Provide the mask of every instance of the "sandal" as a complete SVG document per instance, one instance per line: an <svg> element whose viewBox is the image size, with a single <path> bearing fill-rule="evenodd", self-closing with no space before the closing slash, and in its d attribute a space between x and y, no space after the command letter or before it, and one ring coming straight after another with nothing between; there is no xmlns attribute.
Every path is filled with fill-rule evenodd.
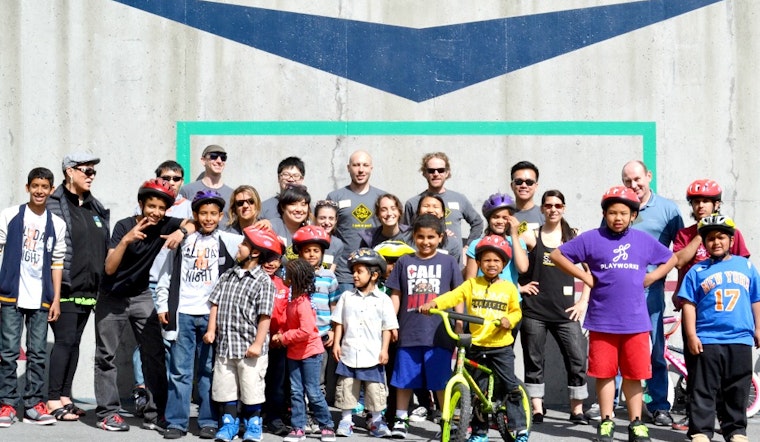
<svg viewBox="0 0 760 442"><path fill-rule="evenodd" d="M49 413L58 421L79 421L79 416L70 410L66 406L55 409Z"/></svg>
<svg viewBox="0 0 760 442"><path fill-rule="evenodd" d="M73 403L70 403L63 406L69 411L69 412L78 416L79 417L85 416L87 414L85 410L77 406Z"/></svg>

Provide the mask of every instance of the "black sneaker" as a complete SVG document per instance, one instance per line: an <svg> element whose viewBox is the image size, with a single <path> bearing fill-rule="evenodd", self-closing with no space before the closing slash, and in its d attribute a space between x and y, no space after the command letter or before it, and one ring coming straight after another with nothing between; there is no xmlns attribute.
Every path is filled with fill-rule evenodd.
<svg viewBox="0 0 760 442"><path fill-rule="evenodd" d="M654 412L652 420L656 426L670 426L674 423L672 416L668 410L658 410Z"/></svg>
<svg viewBox="0 0 760 442"><path fill-rule="evenodd" d="M167 429L168 425L165 419L157 417L152 418L145 418L142 425L142 428L150 430L154 430L160 433L160 434L164 434Z"/></svg>
<svg viewBox="0 0 760 442"><path fill-rule="evenodd" d="M163 439L179 439L184 436L186 432L180 429L174 428L168 428L164 431L163 435Z"/></svg>
<svg viewBox="0 0 760 442"><path fill-rule="evenodd" d="M129 431L129 426L123 419L119 414L115 414L101 420L97 423L98 427L104 430L109 431Z"/></svg>
<svg viewBox="0 0 760 442"><path fill-rule="evenodd" d="M583 413L579 413L575 414L571 413L569 418L570 422L571 422L578 425L587 425L589 424L589 420Z"/></svg>
<svg viewBox="0 0 760 442"><path fill-rule="evenodd" d="M637 418L629 424L628 429L628 442L650 442L648 427L638 418Z"/></svg>
<svg viewBox="0 0 760 442"><path fill-rule="evenodd" d="M145 409L148 403L148 395L147 390L143 387L135 387L132 391L132 397L135 409L134 415L137 417L143 417Z"/></svg>
<svg viewBox="0 0 760 442"><path fill-rule="evenodd" d="M218 428L214 427L207 426L200 429L198 436L201 439L214 439L217 432L217 429Z"/></svg>
<svg viewBox="0 0 760 442"><path fill-rule="evenodd" d="M593 441L600 442L614 442L615 424L608 416L601 421L597 430L597 434Z"/></svg>

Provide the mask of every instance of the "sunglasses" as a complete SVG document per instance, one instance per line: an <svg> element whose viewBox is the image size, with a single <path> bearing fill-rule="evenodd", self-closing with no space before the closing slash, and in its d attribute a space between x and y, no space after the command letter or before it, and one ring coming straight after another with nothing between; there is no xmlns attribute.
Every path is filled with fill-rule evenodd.
<svg viewBox="0 0 760 442"><path fill-rule="evenodd" d="M444 174L446 172L446 168L427 168L426 170L428 174L432 175L432 174L436 173L440 174Z"/></svg>
<svg viewBox="0 0 760 442"><path fill-rule="evenodd" d="M529 186L533 186L537 182L535 180L529 179L523 179L517 178L519 179L514 179L513 182L516 186L521 186L519 185L525 184Z"/></svg>
<svg viewBox="0 0 760 442"><path fill-rule="evenodd" d="M337 202L330 200L318 200L315 207L317 208L327 206L337 209L339 206Z"/></svg>
<svg viewBox="0 0 760 442"><path fill-rule="evenodd" d="M235 203L236 207L241 208L239 207L243 207L246 203L252 206L253 206L255 202L254 199L245 199L241 200L236 200Z"/></svg>
<svg viewBox="0 0 760 442"><path fill-rule="evenodd" d="M547 210L549 210L553 208L558 210L564 208L564 204L560 203L551 204L549 203L545 203L547 204L543 204L543 208Z"/></svg>
<svg viewBox="0 0 760 442"><path fill-rule="evenodd" d="M162 179L168 182L178 182L182 181L183 177L179 176L161 176L161 180Z"/></svg>
<svg viewBox="0 0 760 442"><path fill-rule="evenodd" d="M75 169L83 173L86 177L90 177L94 176L98 173L97 172L94 168L90 167L75 167Z"/></svg>
<svg viewBox="0 0 760 442"><path fill-rule="evenodd" d="M227 154L225 153L217 152L207 153L208 158L213 161L220 159L224 162L228 161L227 160Z"/></svg>

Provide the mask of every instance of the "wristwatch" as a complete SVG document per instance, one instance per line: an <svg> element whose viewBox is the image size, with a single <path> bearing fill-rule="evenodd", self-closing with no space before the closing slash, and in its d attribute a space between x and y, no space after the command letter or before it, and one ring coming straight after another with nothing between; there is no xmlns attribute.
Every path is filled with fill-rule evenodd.
<svg viewBox="0 0 760 442"><path fill-rule="evenodd" d="M188 232L186 228L182 226L179 229L182 234L183 234L183 238L187 236L188 234Z"/></svg>

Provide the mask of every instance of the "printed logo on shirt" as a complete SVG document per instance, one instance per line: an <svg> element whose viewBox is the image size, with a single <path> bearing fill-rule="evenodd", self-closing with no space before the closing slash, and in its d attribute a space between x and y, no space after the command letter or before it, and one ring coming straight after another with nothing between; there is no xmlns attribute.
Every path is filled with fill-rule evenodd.
<svg viewBox="0 0 760 442"><path fill-rule="evenodd" d="M371 218L373 213L372 210L362 203L361 202L352 212L352 214L356 220L357 220L361 223L365 223L369 218Z"/></svg>
<svg viewBox="0 0 760 442"><path fill-rule="evenodd" d="M604 263L600 265L601 270L614 269L627 269L638 270L640 266L636 263L620 262L618 261L626 261L629 257L627 252L631 246L631 243L622 244L612 251L616 254L611 263Z"/></svg>
<svg viewBox="0 0 760 442"><path fill-rule="evenodd" d="M419 306L436 298L440 292L442 267L439 263L429 265L409 265L407 268L407 311L411 311L416 310Z"/></svg>
<svg viewBox="0 0 760 442"><path fill-rule="evenodd" d="M42 257L39 252L38 246L44 239L44 233L42 230L32 227L26 227L24 234L24 241L22 255L22 261L31 263L33 266L37 266L41 261Z"/></svg>
<svg viewBox="0 0 760 442"><path fill-rule="evenodd" d="M187 270L185 274L185 281L189 283L213 283L213 277L212 270L209 265L209 259L213 259L218 258L218 250L205 247L199 247L197 248L189 248L185 249L185 256L195 259L193 267Z"/></svg>

